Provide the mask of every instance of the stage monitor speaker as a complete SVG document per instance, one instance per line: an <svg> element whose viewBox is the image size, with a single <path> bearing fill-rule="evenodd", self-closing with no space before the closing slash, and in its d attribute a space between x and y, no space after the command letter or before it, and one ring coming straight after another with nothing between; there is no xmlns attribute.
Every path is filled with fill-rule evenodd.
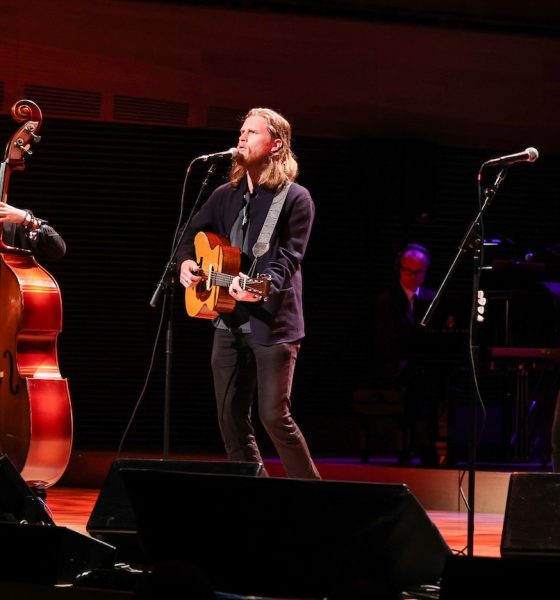
<svg viewBox="0 0 560 600"><path fill-rule="evenodd" d="M115 563L115 547L68 528L51 525L0 523L0 538L2 542L2 550L0 564L0 579L4 580L51 584L70 584L74 582L77 575L94 568L112 568Z"/></svg>
<svg viewBox="0 0 560 600"><path fill-rule="evenodd" d="M151 562L155 564L178 561L196 568L209 577L216 589L230 593L323 597L338 593L340 598L347 598L353 586L367 586L378 595L380 589L396 592L412 586L436 583L440 578L449 549L436 527L405 484L385 484L219 475L124 469L122 475L137 519L138 533Z"/></svg>
<svg viewBox="0 0 560 600"><path fill-rule="evenodd" d="M445 564L440 587L439 600L495 600L505 598L553 598L557 592L557 570L560 563L557 559L546 558L510 557L506 558L490 557L471 557L454 555L449 557Z"/></svg>
<svg viewBox="0 0 560 600"><path fill-rule="evenodd" d="M0 557L0 580L52 584L72 583L76 576L86 570L101 567L108 568L114 566L115 548L105 543L67 528L56 526L47 510L44 502L25 482L7 455L0 455L0 539L2 543Z"/></svg>
<svg viewBox="0 0 560 600"><path fill-rule="evenodd" d="M231 475L259 476L262 472L263 466L259 463L227 461L208 461L153 459L121 459L114 461L105 480L86 526L87 531L92 536L116 547L118 560L133 563L144 563L145 553L137 535L136 521L127 490L122 479L122 470L129 468L152 471L213 473Z"/></svg>
<svg viewBox="0 0 560 600"><path fill-rule="evenodd" d="M501 556L543 556L560 557L560 473L512 473L509 483L501 542Z"/></svg>
<svg viewBox="0 0 560 600"><path fill-rule="evenodd" d="M42 524L54 525L52 518L45 509L43 501L25 482L7 455L3 454L0 457L0 522Z"/></svg>

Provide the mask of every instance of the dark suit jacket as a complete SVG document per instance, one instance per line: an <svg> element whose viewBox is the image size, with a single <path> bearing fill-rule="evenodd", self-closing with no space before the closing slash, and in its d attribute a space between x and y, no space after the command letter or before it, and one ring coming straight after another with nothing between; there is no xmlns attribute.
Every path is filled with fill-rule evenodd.
<svg viewBox="0 0 560 600"><path fill-rule="evenodd" d="M302 280L301 265L309 239L315 211L314 204L307 189L292 182L270 242L270 250L259 258L256 265L256 273L269 274L271 278L270 296L268 302L246 303L250 316L251 331L257 343L265 345L296 341L305 336L302 297ZM182 262L189 258L194 259L193 237L200 231L212 232L227 238L243 204L243 197L247 190L247 183L244 179L236 190L228 183L216 189L192 220L186 231L177 253L177 264L179 269ZM254 259L252 248L260 233L276 191L258 185L255 190L256 195L251 201L248 235L249 259Z"/></svg>
<svg viewBox="0 0 560 600"><path fill-rule="evenodd" d="M414 316L410 313L408 297L399 283L395 282L393 286L379 294L374 301L372 332L372 354L370 359L371 371L370 375L373 383L382 384L397 382L406 369L411 359L420 360L422 355L421 331L418 324L435 295L434 291L420 287L415 305Z"/></svg>

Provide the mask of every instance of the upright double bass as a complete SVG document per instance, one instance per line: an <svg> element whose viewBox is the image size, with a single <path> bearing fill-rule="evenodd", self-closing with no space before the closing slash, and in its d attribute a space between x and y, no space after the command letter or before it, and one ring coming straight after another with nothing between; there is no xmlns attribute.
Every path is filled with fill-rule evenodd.
<svg viewBox="0 0 560 600"><path fill-rule="evenodd" d="M0 223L0 452L9 458L29 486L37 490L44 490L58 481L67 467L71 453L73 429L71 404L67 380L62 377L58 367L57 338L62 326L62 305L59 287L52 275L42 268L29 250L6 245L2 238L3 228ZM38 134L42 121L42 112L34 102L20 99L11 109L14 120L22 124L8 142L0 170L1 202L7 203L9 183L11 172L25 169L25 156L32 153L32 143L40 140Z"/></svg>

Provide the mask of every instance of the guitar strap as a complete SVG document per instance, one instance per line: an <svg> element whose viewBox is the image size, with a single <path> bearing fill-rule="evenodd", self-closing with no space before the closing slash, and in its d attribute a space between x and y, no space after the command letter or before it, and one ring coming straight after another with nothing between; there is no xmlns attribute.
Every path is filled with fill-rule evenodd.
<svg viewBox="0 0 560 600"><path fill-rule="evenodd" d="M257 259L268 251L270 247L270 240L289 190L292 181L287 181L277 192L273 199L266 218L258 238L252 249L255 258L248 273L249 277L253 277L256 266Z"/></svg>

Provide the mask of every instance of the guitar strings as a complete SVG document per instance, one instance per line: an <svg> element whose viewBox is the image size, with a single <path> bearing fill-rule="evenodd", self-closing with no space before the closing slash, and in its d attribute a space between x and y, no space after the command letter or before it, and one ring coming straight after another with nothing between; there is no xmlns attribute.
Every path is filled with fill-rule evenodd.
<svg viewBox="0 0 560 600"><path fill-rule="evenodd" d="M229 287L235 277L236 276L225 273L212 270L210 276L210 285L217 285L221 287ZM250 278L240 278L240 286L243 290L261 294L262 291L246 286L258 284L259 280L254 280ZM199 273L202 273L208 280L208 271L199 268Z"/></svg>
<svg viewBox="0 0 560 600"><path fill-rule="evenodd" d="M223 287L229 287L236 276L225 273L212 270L210 276L210 285L214 284ZM251 283L252 281L241 277L240 282L240 287L245 290L247 283ZM198 271L202 273L208 278L208 272L202 269Z"/></svg>

